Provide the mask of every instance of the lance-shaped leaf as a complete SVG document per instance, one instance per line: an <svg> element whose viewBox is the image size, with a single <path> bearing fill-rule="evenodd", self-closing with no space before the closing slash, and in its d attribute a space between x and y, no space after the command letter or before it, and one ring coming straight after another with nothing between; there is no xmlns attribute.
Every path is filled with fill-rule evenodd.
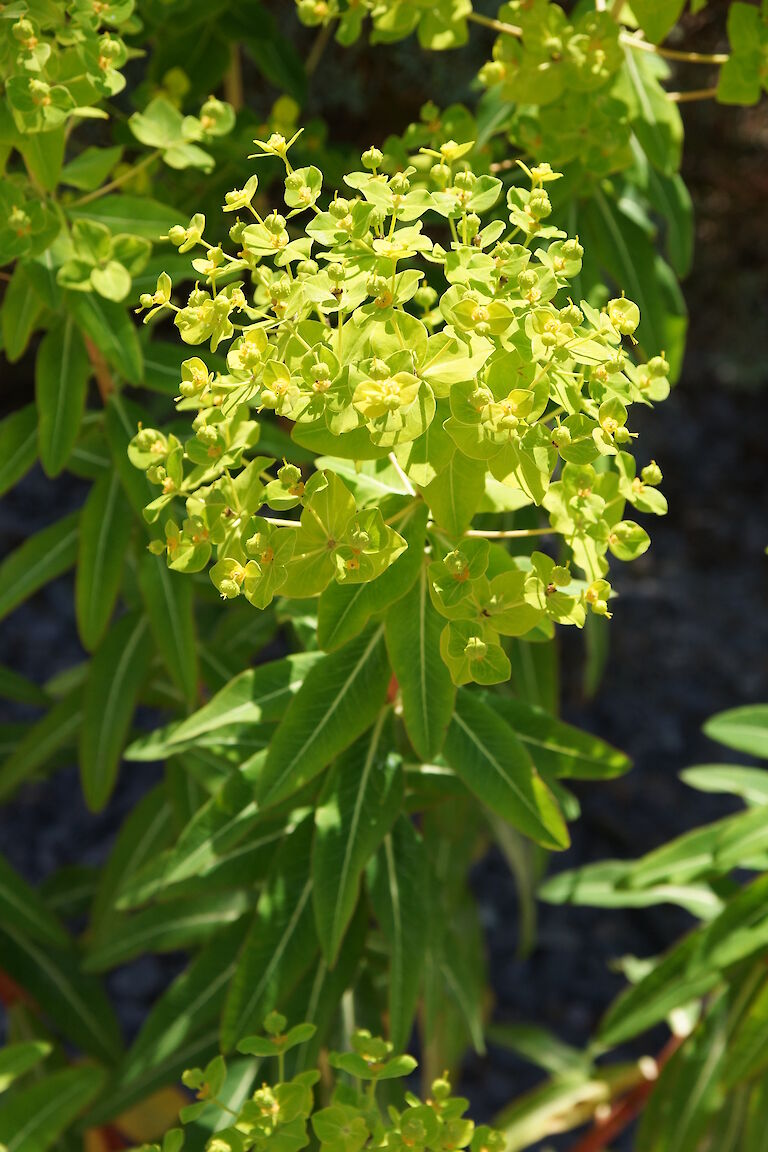
<svg viewBox="0 0 768 1152"><path fill-rule="evenodd" d="M12 753L0 766L0 800L10 795L20 783L32 777L45 767L54 756L63 749L75 746L83 717L82 690L78 687L52 706L46 714L32 726L15 747Z"/></svg>
<svg viewBox="0 0 768 1152"><path fill-rule="evenodd" d="M118 834L106 865L100 871L100 877L90 913L91 929L104 936L104 922L115 915L114 904L117 894L147 862L168 846L173 836L173 815L163 786L159 785L141 799L125 820Z"/></svg>
<svg viewBox="0 0 768 1152"><path fill-rule="evenodd" d="M80 766L82 787L87 804L94 811L100 810L107 802L114 786L123 746L131 724L139 691L145 677L152 649L147 618L132 612L114 623L91 662L84 700L84 720L80 742Z"/></svg>
<svg viewBox="0 0 768 1152"><path fill-rule="evenodd" d="M438 525L452 536L458 536L468 527L480 504L485 490L485 467L483 462L470 459L457 450L446 466L424 489L424 496Z"/></svg>
<svg viewBox="0 0 768 1152"><path fill-rule="evenodd" d="M184 896L192 896L236 889L251 889L266 876L276 849L284 837L292 832L297 822L295 815L268 818L261 814L252 800L244 802L241 808L233 812L221 807L217 796L203 806L186 827L176 847L162 854L140 871L119 896L119 908L129 908L153 899L165 901ZM235 775L229 779L225 793L239 777Z"/></svg>
<svg viewBox="0 0 768 1152"><path fill-rule="evenodd" d="M139 584L155 643L169 673L181 691L188 707L192 709L198 698L198 671L192 581L168 569L163 559L146 552L141 558L139 566Z"/></svg>
<svg viewBox="0 0 768 1152"><path fill-rule="evenodd" d="M140 385L142 381L142 353L136 329L123 305L105 299L95 293L69 292L65 294L67 307L86 339L92 341L114 371L134 385Z"/></svg>
<svg viewBox="0 0 768 1152"><path fill-rule="evenodd" d="M0 423L0 496L8 491L31 469L37 457L37 415L35 405L29 404L5 417Z"/></svg>
<svg viewBox="0 0 768 1152"><path fill-rule="evenodd" d="M17 263L5 292L0 317L0 324L4 354L7 360L12 363L20 359L27 347L31 336L43 310L43 302L33 286L32 278L28 276L24 265Z"/></svg>
<svg viewBox="0 0 768 1152"><path fill-rule="evenodd" d="M712 739L729 747L763 758L768 758L768 705L750 705L723 712L711 718L704 726L704 732Z"/></svg>
<svg viewBox="0 0 768 1152"><path fill-rule="evenodd" d="M221 1023L221 1044L225 1051L231 1050L240 1038L259 1029L265 1015L282 1001L317 956L317 945L311 899L312 881L309 866L314 821L310 813L290 836L286 837L277 853L265 887L260 896L255 917L237 963L237 969L230 985Z"/></svg>
<svg viewBox="0 0 768 1152"><path fill-rule="evenodd" d="M324 659L321 653L297 653L286 658L246 670L235 677L204 706L189 717L137 740L126 751L129 760L157 760L181 752L188 746L211 742L242 726L267 724L281 719L289 703L299 690L311 668Z"/></svg>
<svg viewBox="0 0 768 1152"><path fill-rule="evenodd" d="M69 947L70 937L58 920L49 910L37 892L21 878L2 856L0 856L0 921L6 926L11 926L42 944L50 944L56 947Z"/></svg>
<svg viewBox="0 0 768 1152"><path fill-rule="evenodd" d="M240 891L227 894L216 893L212 896L201 895L148 908L131 916L124 916L109 922L103 936L92 941L84 957L84 970L90 972L106 971L146 953L176 951L199 945L219 930L239 920L249 908L249 897Z"/></svg>
<svg viewBox="0 0 768 1152"><path fill-rule="evenodd" d="M46 1152L79 1116L102 1087L105 1077L103 1070L93 1066L83 1066L58 1071L33 1084L14 1093L0 1107L0 1140L7 1152Z"/></svg>
<svg viewBox="0 0 768 1152"><path fill-rule="evenodd" d="M15 1080L34 1067L51 1052L52 1046L48 1043L41 1041L28 1041L8 1045L0 1050L0 1092L4 1092L10 1085Z"/></svg>
<svg viewBox="0 0 768 1152"><path fill-rule="evenodd" d="M531 759L507 723L473 693L460 690L457 695L456 708L444 747L444 755L452 769L487 807L539 843L551 849L563 849L569 845L568 831L555 799L536 769Z"/></svg>
<svg viewBox="0 0 768 1152"><path fill-rule="evenodd" d="M93 486L85 503L80 521L80 532L75 592L75 601L78 629L82 643L87 650L92 651L98 646L107 628L119 591L132 524L131 508L123 492L118 475L114 472L103 475Z"/></svg>
<svg viewBox="0 0 768 1152"><path fill-rule="evenodd" d="M391 713L384 710L372 729L343 754L330 772L315 812L315 834L312 859L314 910L319 939L327 960L332 966L357 903L362 873L396 818L402 801L403 787L400 759L392 750L393 739Z"/></svg>
<svg viewBox="0 0 768 1152"><path fill-rule="evenodd" d="M0 564L0 620L6 616L25 600L50 581L61 575L74 565L77 554L78 526L79 514L74 513L30 536Z"/></svg>
<svg viewBox="0 0 768 1152"><path fill-rule="evenodd" d="M327 656L310 670L300 690L291 703L270 745L263 771L257 782L257 797L262 805L272 805L290 796L311 779L373 723L385 698L390 677L382 625L365 632L345 647Z"/></svg>
<svg viewBox="0 0 768 1152"><path fill-rule="evenodd" d="M487 697L483 700L507 722L520 742L528 752L537 768L544 774L559 778L600 779L616 777L629 770L631 762L626 755L592 734L558 720L543 709L533 706L515 698L505 696Z"/></svg>
<svg viewBox="0 0 768 1152"><path fill-rule="evenodd" d="M427 938L425 928L429 918L428 893L429 863L423 842L409 819L401 815L367 868L367 885L374 911L389 949L390 961L388 985L388 1001L390 1037L396 1052L402 1051L408 1044L415 1016L426 952Z"/></svg>
<svg viewBox="0 0 768 1152"><path fill-rule="evenodd" d="M153 1005L134 1043L118 1066L111 1086L88 1119L93 1125L106 1123L161 1087L178 1079L185 1068L204 1062L218 1049L218 1020L230 981L235 973L237 956L245 935L246 924L240 921L220 932L205 946Z"/></svg>
<svg viewBox="0 0 768 1152"><path fill-rule="evenodd" d="M426 566L422 563L418 578L408 594L389 611L386 618L386 640L393 671L398 683L403 707L403 718L409 738L417 754L426 762L430 761L442 748L453 711L456 692L450 673L440 654L440 638L445 622L434 609L429 593Z"/></svg>
<svg viewBox="0 0 768 1152"><path fill-rule="evenodd" d="M77 439L84 410L91 366L81 335L72 318L67 316L54 325L45 335L38 350L35 368L35 386L38 417L38 441L41 465L48 476L57 476L65 466Z"/></svg>
<svg viewBox="0 0 768 1152"><path fill-rule="evenodd" d="M122 1045L119 1026L108 998L96 977L82 974L79 957L74 948L60 948L34 940L5 922L0 930L0 949L3 970L26 991L55 1029L79 1048L101 1061L112 1063L119 1057Z"/></svg>
<svg viewBox="0 0 768 1152"><path fill-rule="evenodd" d="M704 764L687 769L680 773L680 778L688 785L701 791L737 795L750 805L761 806L768 804L768 771L761 768L750 768L732 764Z"/></svg>

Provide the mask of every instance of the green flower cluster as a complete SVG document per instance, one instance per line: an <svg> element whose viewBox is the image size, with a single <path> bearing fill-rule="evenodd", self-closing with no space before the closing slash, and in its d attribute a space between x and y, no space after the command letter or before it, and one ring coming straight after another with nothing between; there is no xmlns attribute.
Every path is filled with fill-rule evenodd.
<svg viewBox="0 0 768 1152"><path fill-rule="evenodd" d="M321 1077L315 1068L299 1071L289 1079L285 1079L285 1055L311 1040L316 1030L312 1024L301 1024L286 1030L287 1018L273 1011L264 1022L265 1035L249 1037L238 1045L239 1052L264 1058L275 1057L278 1063L278 1083L265 1083L235 1109L226 1100L227 1066L223 1056L216 1056L206 1067L186 1071L182 1083L195 1092L198 1101L181 1110L183 1124L192 1124L206 1113L215 1118L217 1110L221 1121L205 1145L206 1152L296 1152L312 1143L323 1152L362 1152L363 1148L421 1152L443 1152L469 1149L473 1152L503 1152L504 1136L486 1126L477 1127L465 1114L469 1101L451 1095L451 1085L446 1075L434 1081L426 1103L409 1091L404 1092L404 1108L388 1107L385 1115L376 1101L377 1084L404 1078L418 1066L410 1055L393 1055L392 1044L359 1029L351 1037L351 1052L330 1052L328 1062L331 1068L343 1074L335 1086L326 1106L316 1107L314 1089ZM167 1133L162 1145L145 1146L142 1152L181 1152L185 1144L185 1132L178 1128Z"/></svg>
<svg viewBox="0 0 768 1152"><path fill-rule="evenodd" d="M68 0L59 4L45 0L19 0L3 6L0 22L0 69L5 78L5 94L9 112L16 129L22 133L50 131L62 125L70 118L104 116L94 105L104 98L114 97L125 88L125 80L120 71L130 55L120 34L137 30L138 24L134 16L135 0Z"/></svg>
<svg viewBox="0 0 768 1152"><path fill-rule="evenodd" d="M430 187L411 187L411 167L388 177L379 172L383 154L373 147L363 155L363 168L345 176L349 194L323 198L323 176L315 166L293 169L288 157L291 142L278 135L257 143L262 154L285 162L285 210L258 210L258 178L227 194L224 210L238 213L230 232L234 253L205 241L201 214L169 234L180 251L201 250L193 266L203 280L177 305L168 275L140 302L148 318L171 310L183 342L228 351L218 371L197 356L184 361L177 402L179 413L194 413L190 438L142 427L131 443L130 458L162 490L145 512L151 523L163 517L166 540L151 544L177 571L200 571L213 556L212 580L226 599L242 595L262 609L278 594L297 598L322 595L329 586L376 582L409 548L404 533L416 500L428 508L427 558L431 565L435 606L448 620L441 649L456 681L498 682L510 674L499 636L549 637L555 623L583 625L586 610L608 614L607 554L631 561L650 545L646 531L624 514L626 504L657 515L666 510L655 463L636 478L627 423L629 406L665 398L668 366L662 356L635 365L628 354L640 317L636 304L619 296L600 310L573 299L584 254L578 240L549 224L549 185L560 177L546 163L525 171L529 186L511 186L500 209L501 180L466 166L472 142L429 149ZM538 506L549 514L549 528L486 532L490 536L562 536L562 564L541 553L510 556L503 546L473 539L485 532L469 527L478 512L507 514ZM254 414L275 415L298 445L324 458L316 472L254 453L264 424ZM299 508L298 520L273 515ZM303 229L293 223L304 212L311 216Z"/></svg>

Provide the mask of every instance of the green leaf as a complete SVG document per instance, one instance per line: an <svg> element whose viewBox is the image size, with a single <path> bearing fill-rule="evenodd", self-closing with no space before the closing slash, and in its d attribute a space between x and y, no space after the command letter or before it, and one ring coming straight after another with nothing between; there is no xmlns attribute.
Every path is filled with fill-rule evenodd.
<svg viewBox="0 0 768 1152"><path fill-rule="evenodd" d="M231 1050L241 1037L259 1029L266 1014L277 1006L315 959L317 946L311 900L312 878L308 873L311 843L314 826L313 815L309 814L280 846L257 906L256 915L238 960L236 972L230 983L221 1023L221 1043L224 1051Z"/></svg>
<svg viewBox="0 0 768 1152"><path fill-rule="evenodd" d="M309 671L300 690L291 703L270 745L263 771L257 782L257 798L263 806L273 805L290 796L311 779L372 724L385 698L390 677L382 625L368 630L345 647L325 657Z"/></svg>
<svg viewBox="0 0 768 1152"><path fill-rule="evenodd" d="M0 563L0 619L2 619L47 583L61 575L74 565L77 553L79 513L73 513L29 537Z"/></svg>
<svg viewBox="0 0 768 1152"><path fill-rule="evenodd" d="M18 361L26 350L31 336L36 327L43 309L43 304L33 285L24 265L17 263L5 292L0 311L0 329L5 357L11 363Z"/></svg>
<svg viewBox="0 0 768 1152"><path fill-rule="evenodd" d="M25 934L31 939L45 945L56 947L67 947L70 943L68 934L57 918L50 912L41 898L14 870L1 855L0 857L0 916L5 927L11 927Z"/></svg>
<svg viewBox="0 0 768 1152"><path fill-rule="evenodd" d="M515 1052L522 1057L553 1075L563 1075L572 1072L583 1072L589 1069L590 1057L583 1051L566 1044L550 1031L534 1025L522 1024L494 1024L487 1029L487 1037L490 1043Z"/></svg>
<svg viewBox="0 0 768 1152"><path fill-rule="evenodd" d="M176 210L148 197L118 194L102 197L86 205L72 207L68 212L72 219L84 219L106 225L114 234L127 233L153 241L163 239L171 227L181 222L180 213Z"/></svg>
<svg viewBox="0 0 768 1152"><path fill-rule="evenodd" d="M126 553L131 536L132 512L121 486L119 477L114 471L97 480L90 491L81 515L79 547L75 589L75 605L79 635L84 647L91 652L97 648L105 633L112 615L122 580Z"/></svg>
<svg viewBox="0 0 768 1152"><path fill-rule="evenodd" d="M0 497L10 490L32 467L37 457L37 414L35 405L29 404L5 417L0 423Z"/></svg>
<svg viewBox="0 0 768 1152"><path fill-rule="evenodd" d="M84 719L80 742L80 763L81 781L86 802L92 811L99 811L105 806L114 787L123 746L131 724L138 694L145 677L152 649L147 618L130 612L114 624L100 645L91 664L85 690Z"/></svg>
<svg viewBox="0 0 768 1152"><path fill-rule="evenodd" d="M768 772L763 769L726 764L708 764L693 767L680 773L680 778L688 785L701 791L737 795L750 805L768 805Z"/></svg>
<svg viewBox="0 0 768 1152"><path fill-rule="evenodd" d="M423 489L423 493L437 525L453 536L459 536L468 528L484 494L486 469L484 462L469 459L457 450L445 469Z"/></svg>
<svg viewBox="0 0 768 1152"><path fill-rule="evenodd" d="M91 366L82 338L70 316L59 321L47 332L38 349L35 372L36 401L38 413L38 440L41 464L48 477L57 476L65 466L77 439L84 410Z"/></svg>
<svg viewBox="0 0 768 1152"><path fill-rule="evenodd" d="M750 705L723 712L713 717L704 724L703 731L712 739L731 748L762 758L768 758L768 705Z"/></svg>
<svg viewBox="0 0 768 1152"><path fill-rule="evenodd" d="M122 146L117 145L110 147L87 147L64 166L60 178L60 182L84 192L93 191L100 187L106 180L114 166L119 162L123 152ZM70 208L70 216L77 217L77 206Z"/></svg>
<svg viewBox="0 0 768 1152"><path fill-rule="evenodd" d="M661 43L676 24L684 8L684 0L632 0L632 11L648 40L654 43Z"/></svg>
<svg viewBox="0 0 768 1152"><path fill-rule="evenodd" d="M218 1020L229 984L236 970L237 954L245 936L245 924L241 921L217 934L160 996L149 1012L135 1041L117 1068L113 1084L90 1118L92 1123L102 1124L112 1119L165 1084L178 1080L184 1069L199 1063L205 1064L218 1048Z"/></svg>
<svg viewBox="0 0 768 1152"><path fill-rule="evenodd" d="M666 903L679 905L701 920L710 920L722 910L722 900L705 883L659 882L640 888L626 885L633 865L630 861L604 860L575 870L558 873L548 878L537 892L540 898L555 904L568 903L593 907L620 908L642 908Z"/></svg>
<svg viewBox="0 0 768 1152"><path fill-rule="evenodd" d="M544 710L508 696L487 696L483 697L487 704L501 715L530 755L537 769L545 775L558 778L607 779L621 775L630 769L631 761L626 755L593 735L556 719Z"/></svg>
<svg viewBox="0 0 768 1152"><path fill-rule="evenodd" d="M426 951L427 938L424 928L429 916L426 881L429 865L423 843L410 820L401 815L368 867L367 882L373 908L389 949L388 1008L390 1038L396 1051L401 1051L408 1044L416 1011Z"/></svg>
<svg viewBox="0 0 768 1152"><path fill-rule="evenodd" d="M0 1139L8 1152L46 1152L80 1115L99 1092L105 1079L104 1071L94 1066L82 1066L56 1072L14 1094L6 1103L0 1105Z"/></svg>
<svg viewBox="0 0 768 1152"><path fill-rule="evenodd" d="M20 150L28 170L39 185L47 192L53 192L59 181L64 154L66 138L65 127L61 127L53 131L24 134Z"/></svg>
<svg viewBox="0 0 768 1152"><path fill-rule="evenodd" d="M656 76L655 59L649 61L645 54L625 46L625 65L630 94L629 113L630 124L641 146L652 166L660 172L671 177L679 172L683 137L683 126L678 106L669 99Z"/></svg>
<svg viewBox="0 0 768 1152"><path fill-rule="evenodd" d="M532 839L548 848L561 849L569 845L568 831L555 799L535 768L532 760L507 723L473 693L459 689L456 700L456 710L449 728L444 750L445 759L472 792L493 812L502 817Z"/></svg>
<svg viewBox="0 0 768 1152"><path fill-rule="evenodd" d="M50 1053L52 1049L51 1044L41 1041L30 1041L10 1044L0 1050L0 1092L4 1091L18 1078L34 1067Z"/></svg>
<svg viewBox="0 0 768 1152"><path fill-rule="evenodd" d="M0 930L0 943L3 970L27 992L58 1031L76 1046L101 1061L111 1063L119 1057L121 1050L120 1029L109 1000L97 978L82 973L79 956L74 947L64 949L34 941L5 922Z"/></svg>
<svg viewBox="0 0 768 1152"><path fill-rule="evenodd" d="M209 743L240 726L272 723L282 718L290 702L299 690L311 669L324 659L321 653L297 653L286 658L246 670L234 678L205 705L191 716L139 739L127 748L126 758L132 760L159 760L202 742Z"/></svg>
<svg viewBox="0 0 768 1152"><path fill-rule="evenodd" d="M357 903L361 877L368 862L391 827L400 809L403 793L403 780L399 757L391 751L393 739L391 713L385 709L370 732L358 740L331 769L315 810L315 832L312 859L314 909L319 940L328 963L333 965Z"/></svg>
<svg viewBox="0 0 768 1152"><path fill-rule="evenodd" d="M725 1086L731 1089L742 1081L756 1078L764 1073L768 1068L768 984L764 981L744 1014L739 1020L729 1047L728 1056L728 1065L725 1071Z"/></svg>
<svg viewBox="0 0 768 1152"><path fill-rule="evenodd" d="M414 749L424 762L430 762L442 748L453 711L456 691L449 672L440 654L440 637L445 623L433 607L428 588L427 569L422 560L417 581L405 598L395 604L386 616L386 640L393 671L398 683L402 701L405 727Z"/></svg>
<svg viewBox="0 0 768 1152"><path fill-rule="evenodd" d="M46 706L49 702L49 698L45 692L30 680L6 666L0 665L0 698L37 707Z"/></svg>
<svg viewBox="0 0 768 1152"><path fill-rule="evenodd" d="M13 792L20 783L31 778L48 764L49 760L63 748L74 748L83 718L82 693L78 687L52 706L46 714L32 726L16 746L13 752L0 766L0 799L4 799Z"/></svg>
<svg viewBox="0 0 768 1152"><path fill-rule="evenodd" d="M246 893L234 892L229 894L216 893L212 896L197 895L193 898L170 902L148 908L132 916L123 916L107 924L104 934L93 939L85 953L83 966L85 972L102 972L126 963L143 954L176 951L198 946L216 932L240 919L250 907Z"/></svg>
<svg viewBox="0 0 768 1152"><path fill-rule="evenodd" d="M104 936L103 923L109 918L115 916L114 905L117 894L146 863L169 845L173 832L173 818L164 787L160 785L142 797L124 821L120 829L106 865L100 871L100 877L90 913L90 923L92 930Z"/></svg>
<svg viewBox="0 0 768 1152"><path fill-rule="evenodd" d="M146 552L139 562L139 584L155 643L169 673L183 695L188 708L193 709L199 695L198 679L199 675L196 641L193 588L192 581L170 570L163 559Z"/></svg>
<svg viewBox="0 0 768 1152"><path fill-rule="evenodd" d="M92 293L68 292L66 296L67 309L74 317L84 336L92 341L114 371L134 385L141 385L143 368L141 349L136 329L124 307L120 304L105 299Z"/></svg>

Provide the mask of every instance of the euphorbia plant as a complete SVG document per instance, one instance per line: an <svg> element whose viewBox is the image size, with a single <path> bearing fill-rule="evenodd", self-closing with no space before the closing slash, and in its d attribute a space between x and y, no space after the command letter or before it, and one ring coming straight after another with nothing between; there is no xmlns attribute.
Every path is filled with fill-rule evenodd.
<svg viewBox="0 0 768 1152"><path fill-rule="evenodd" d="M378 173L382 153L371 147L346 181L349 195L325 194L319 168L292 168L289 142L277 134L258 143L260 156L284 162L285 213L255 209L256 174L226 197L233 251L208 241L200 214L168 234L177 247L200 250L193 263L202 281L177 304L168 275L140 302L149 322L169 311L183 341L227 356L217 371L195 356L183 363L176 411L192 414L192 434L141 427L128 454L160 492L144 513L156 536L148 547L176 570L193 573L206 568L224 600L246 599L259 612L277 596L279 615L317 620L316 636L304 629L306 653L261 666L241 686L262 744L192 821L176 848L138 873L121 896L123 908L162 896L204 859L216 873L219 835L230 847L282 827L287 836L226 995L221 1036L225 1048L291 991L318 951L332 974L369 899L390 957L385 997L392 1040L402 1046L410 1034L426 964L435 965L428 984L425 1035L433 1059L452 1059L459 1030L444 1050L429 1021L441 1015L440 984L455 985L469 1034L479 1038L478 964L473 953L460 976L449 940L454 892L436 901L438 861L456 831L451 798L464 798L465 847L456 851L461 892L481 821L499 822L552 849L568 845L561 776L622 771L624 758L517 700L468 690L465 684L502 685L511 677L507 646L545 641L558 623L582 626L588 611L608 615L607 554L629 560L647 550L649 537L624 509L663 513L659 468L652 461L636 477L627 408L667 395L666 361L635 364L630 355L639 309L622 296L598 310L571 297L583 254L580 243L549 224L548 186L560 177L545 164L529 170L500 206L501 180L474 174L463 158L472 146L447 143L432 156L434 189L411 189L408 170L389 178ZM202 736L220 745L237 712L232 685L191 720L139 742L131 754L145 758L190 749ZM259 452L261 428L269 430L273 415L291 432L283 463ZM314 454L311 466L293 462L293 444ZM562 757L548 750L557 735Z"/></svg>

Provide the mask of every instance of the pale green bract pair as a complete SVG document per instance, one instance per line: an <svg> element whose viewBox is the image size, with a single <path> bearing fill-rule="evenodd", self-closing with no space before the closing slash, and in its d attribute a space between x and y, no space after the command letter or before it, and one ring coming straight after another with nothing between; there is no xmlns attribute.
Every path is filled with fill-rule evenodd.
<svg viewBox="0 0 768 1152"><path fill-rule="evenodd" d="M294 170L287 156L293 141L276 135L257 143L261 154L285 161L285 210L259 211L257 176L227 195L224 210L239 214L230 232L234 253L206 242L201 214L169 233L179 251L202 251L192 262L200 279L182 307L173 301L170 276L140 300L148 320L172 310L182 340L227 355L217 371L198 355L184 362L176 409L193 414L190 438L142 427L131 443L130 458L161 491L144 512L149 522L164 521L166 540L152 543L173 569L195 573L214 560L210 577L226 600L243 595L260 609L275 597L321 597L332 584L355 586L381 579L410 547L423 550L433 604L446 621L440 649L455 682L500 683L511 673L502 637L547 638L556 623L584 625L587 610L609 615L608 555L631 561L649 548L649 536L625 511L663 514L660 470L653 461L637 476L627 421L630 404L658 402L668 394L668 365L661 355L639 365L630 358L640 310L622 295L599 310L577 296L583 251L577 239L546 223L552 209L546 185L560 177L546 164L522 169L529 186L511 186L502 210L500 179L471 172L464 158L473 145L448 142L434 151L428 181L412 187L413 167L389 177L378 172L383 157L375 147L363 154L364 169L345 176L352 194L321 203L324 177L314 166ZM323 458L314 472L255 453L260 439L259 411L276 412L298 445ZM512 554L489 538L540 536L561 537L557 562L542 550ZM405 541L417 502L427 506L426 530ZM470 528L476 514L503 516L487 528ZM536 506L547 511L549 528L535 518ZM506 527L519 512L526 527Z"/></svg>

